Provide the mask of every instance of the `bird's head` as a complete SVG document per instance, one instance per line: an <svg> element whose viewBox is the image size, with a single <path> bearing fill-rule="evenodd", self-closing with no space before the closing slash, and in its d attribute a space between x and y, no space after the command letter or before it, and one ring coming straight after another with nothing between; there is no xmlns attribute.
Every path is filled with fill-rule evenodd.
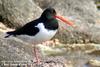
<svg viewBox="0 0 100 67"><path fill-rule="evenodd" d="M56 16L56 12L55 9L50 7L50 8L45 9L41 16L43 19L51 19L55 17Z"/></svg>
<svg viewBox="0 0 100 67"><path fill-rule="evenodd" d="M54 8L48 7L50 8L45 9L41 16L42 19L46 20L55 19L59 19L66 23L67 24L73 27L75 26L73 23L68 20L67 20L63 17L62 16L58 16Z"/></svg>

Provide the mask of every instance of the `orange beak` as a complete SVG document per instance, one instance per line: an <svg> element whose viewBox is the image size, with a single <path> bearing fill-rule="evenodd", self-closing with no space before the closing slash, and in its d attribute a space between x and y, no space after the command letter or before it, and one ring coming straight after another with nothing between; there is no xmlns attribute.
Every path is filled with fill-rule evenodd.
<svg viewBox="0 0 100 67"><path fill-rule="evenodd" d="M57 18L61 20L67 24L73 27L74 25L74 23L61 16L55 16L55 18Z"/></svg>

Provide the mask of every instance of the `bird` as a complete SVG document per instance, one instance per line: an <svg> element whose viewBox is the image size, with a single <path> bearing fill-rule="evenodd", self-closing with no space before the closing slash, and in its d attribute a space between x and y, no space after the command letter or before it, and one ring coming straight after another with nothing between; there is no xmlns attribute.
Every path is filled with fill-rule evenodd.
<svg viewBox="0 0 100 67"><path fill-rule="evenodd" d="M30 41L33 43L33 45L34 45L33 52L34 50L34 53L36 60L37 63L40 63L40 60L39 60L37 48L35 46L37 45L35 45L34 44L39 44L40 43L50 40L52 37L53 39L53 37L57 32L59 27L58 20L59 19L68 24L69 24L69 25L74 27L74 24L71 22L67 20L63 17L58 15L57 14L54 8L50 7L49 7L47 8L46 8L40 16L40 17L27 23L23 26L20 28L13 31L9 31L5 33L7 33L7 37L6 35L5 38L9 38L11 36L17 37L24 36L22 37L27 37L31 38L27 40Z"/></svg>

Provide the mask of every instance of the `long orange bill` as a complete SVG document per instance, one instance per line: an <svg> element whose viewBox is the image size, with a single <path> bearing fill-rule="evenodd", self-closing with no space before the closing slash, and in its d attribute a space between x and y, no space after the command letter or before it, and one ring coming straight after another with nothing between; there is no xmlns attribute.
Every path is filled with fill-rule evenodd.
<svg viewBox="0 0 100 67"><path fill-rule="evenodd" d="M55 16L55 18L57 18L61 20L67 24L71 26L74 26L74 23L68 20L65 20L67 19L61 16Z"/></svg>

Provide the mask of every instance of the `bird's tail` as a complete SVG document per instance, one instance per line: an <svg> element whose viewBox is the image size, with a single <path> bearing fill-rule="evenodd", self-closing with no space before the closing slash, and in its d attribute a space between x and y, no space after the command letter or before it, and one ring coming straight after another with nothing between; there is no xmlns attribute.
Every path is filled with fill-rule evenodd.
<svg viewBox="0 0 100 67"><path fill-rule="evenodd" d="M14 35L14 31L9 31L11 32L6 32L7 36L4 37L7 38L12 35Z"/></svg>

